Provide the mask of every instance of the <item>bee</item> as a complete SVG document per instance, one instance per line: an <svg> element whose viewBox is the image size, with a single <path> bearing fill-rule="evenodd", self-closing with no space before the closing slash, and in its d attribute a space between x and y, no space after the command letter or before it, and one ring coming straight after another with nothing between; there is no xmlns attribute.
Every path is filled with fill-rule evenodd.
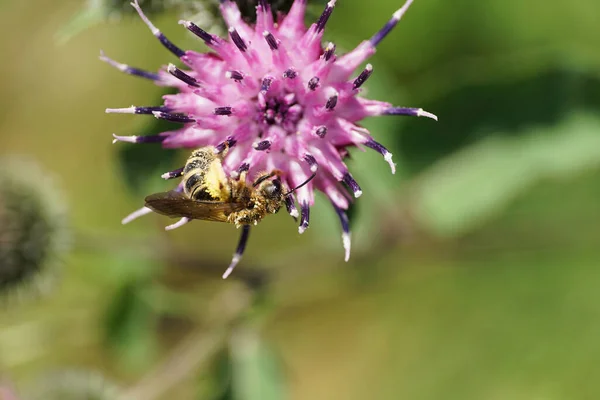
<svg viewBox="0 0 600 400"><path fill-rule="evenodd" d="M241 172L238 179L229 178L223 169L222 162L225 152L219 152L212 145L194 150L181 171L182 180L181 191L174 190L150 195L145 198L145 206L157 213L171 217L232 223L242 228L242 234L231 264L222 278L227 277L241 258L248 238L250 226L258 224L266 215L278 212L287 197L297 189L303 186L315 177L315 172L305 182L293 189L285 192L280 177L282 171L276 170L260 174L249 186L246 179L246 171Z"/></svg>

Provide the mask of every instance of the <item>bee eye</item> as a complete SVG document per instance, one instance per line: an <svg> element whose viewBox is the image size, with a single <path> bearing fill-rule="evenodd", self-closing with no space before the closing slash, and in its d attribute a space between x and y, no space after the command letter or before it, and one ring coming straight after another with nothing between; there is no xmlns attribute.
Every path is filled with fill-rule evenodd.
<svg viewBox="0 0 600 400"><path fill-rule="evenodd" d="M278 179L276 179L272 181L274 188L274 193L280 193L282 188L281 183Z"/></svg>
<svg viewBox="0 0 600 400"><path fill-rule="evenodd" d="M281 193L282 185L281 187L281 182L278 180L273 180L269 185L264 188L264 192L267 196L272 197L278 197Z"/></svg>

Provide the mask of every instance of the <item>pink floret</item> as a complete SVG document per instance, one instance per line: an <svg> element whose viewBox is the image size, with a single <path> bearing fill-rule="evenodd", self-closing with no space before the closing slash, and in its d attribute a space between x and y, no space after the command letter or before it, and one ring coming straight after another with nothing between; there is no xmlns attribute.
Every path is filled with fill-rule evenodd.
<svg viewBox="0 0 600 400"><path fill-rule="evenodd" d="M158 84L177 88L178 93L164 96L164 109L153 111L146 108L111 109L110 112L151 114L155 117L183 123L182 128L164 133L158 138L128 136L126 141L143 142L160 142L167 148L194 148L227 144L230 148L224 159L225 172L234 177L241 169L248 168L250 180L260 172L277 169L283 172L281 179L288 188L294 188L304 182L317 170L316 178L293 193L301 210L300 233L308 227L309 209L314 203L314 190L321 191L330 199L340 218L347 260L349 256L350 234L345 211L354 197L363 193L343 162L349 148L366 146L380 153L395 171L390 152L371 138L369 131L356 124L366 117L385 115L410 115L438 118L418 108L398 108L384 102L366 99L360 96L361 87L373 71L371 64L357 70L375 51L376 46L398 22L412 1L408 0L393 16L380 31L347 54L337 57L334 44L322 45L323 31L335 5L335 0L329 1L319 20L307 28L304 24L306 0L296 0L287 15L275 24L269 7L264 0L258 4L256 22L253 27L243 21L234 1L224 1L220 7L230 35L227 40L208 33L189 21L179 22L206 43L211 50L208 54L181 50L169 41L143 14L136 1L133 5L152 32L186 66L181 69L171 64L155 74L114 62L103 55L103 59L125 72L154 80ZM288 204L288 212L296 217L298 212L293 204Z"/></svg>

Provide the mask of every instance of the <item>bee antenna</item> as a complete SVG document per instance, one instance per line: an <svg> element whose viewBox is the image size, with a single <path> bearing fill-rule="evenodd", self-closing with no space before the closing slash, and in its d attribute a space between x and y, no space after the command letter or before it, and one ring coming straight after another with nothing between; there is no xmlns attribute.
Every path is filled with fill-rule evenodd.
<svg viewBox="0 0 600 400"><path fill-rule="evenodd" d="M304 186L310 182L316 175L316 171L305 181L288 192L283 195L284 197L289 195L296 191L298 189Z"/></svg>
<svg viewBox="0 0 600 400"><path fill-rule="evenodd" d="M261 183L268 179L269 179L274 176L278 176L281 172L282 171L275 170L267 174L261 176L251 185L254 187L256 187Z"/></svg>

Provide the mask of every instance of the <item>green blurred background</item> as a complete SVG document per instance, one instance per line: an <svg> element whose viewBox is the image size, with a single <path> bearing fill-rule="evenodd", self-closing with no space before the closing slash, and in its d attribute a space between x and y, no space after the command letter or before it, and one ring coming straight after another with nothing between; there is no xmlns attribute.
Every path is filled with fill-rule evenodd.
<svg viewBox="0 0 600 400"><path fill-rule="evenodd" d="M600 187L600 3L596 0L575 0L568 4L538 0L441 1L417 0L371 61L375 71L368 83L368 96L400 105L422 107L439 116L439 122L391 117L366 121L375 138L392 150L399 172L394 176L378 154L354 152L348 165L365 192L352 209L353 251L349 264L344 263L338 220L324 197L318 197L309 230L302 236L285 212L269 218L254 230L244 259L229 281L220 280L240 233L226 224L196 222L169 233L161 229L172 221L152 214L122 227L119 220L142 204L143 195L170 187L159 174L180 165L186 153L110 143L112 133L131 135L159 129L151 117L104 114L105 107L158 105L163 91L147 81L122 74L97 60L100 48L119 61L151 70L174 60L136 17L94 24L66 40L60 34L84 5L78 0L1 1L0 6L0 156L17 155L33 158L61 187L69 209L73 248L63 259L60 278L50 293L36 293L0 307L0 377L21 391L51 392L48 387L66 378L63 370L78 374L92 386L99 375L119 388L121 399L455 399L600 399ZM380 28L401 2L340 0L327 28L326 38L347 51ZM152 19L172 40L186 48L205 49L177 24L178 11L169 11Z"/></svg>

